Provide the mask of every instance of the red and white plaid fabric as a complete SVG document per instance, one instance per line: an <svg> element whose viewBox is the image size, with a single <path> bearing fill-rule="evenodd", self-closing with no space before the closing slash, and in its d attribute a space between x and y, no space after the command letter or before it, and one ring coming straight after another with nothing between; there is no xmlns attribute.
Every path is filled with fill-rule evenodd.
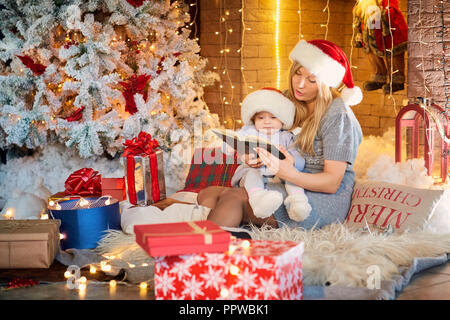
<svg viewBox="0 0 450 320"><path fill-rule="evenodd" d="M193 156L189 172L187 176L184 189L179 191L188 191L197 193L201 190L209 186L222 186L231 187L231 180L234 173L239 165L236 155L227 155L222 152L220 148L204 148L200 149L196 149Z"/></svg>

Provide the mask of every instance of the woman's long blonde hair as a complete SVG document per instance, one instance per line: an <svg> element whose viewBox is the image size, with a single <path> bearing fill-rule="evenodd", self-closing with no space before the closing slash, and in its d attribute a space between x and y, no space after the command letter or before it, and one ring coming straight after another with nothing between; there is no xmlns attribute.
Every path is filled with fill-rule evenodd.
<svg viewBox="0 0 450 320"><path fill-rule="evenodd" d="M303 154L315 155L313 146L314 144L314 139L316 135L322 118L327 111L333 99L340 96L339 91L326 85L318 80L317 79L318 92L315 104L314 110L310 115L307 106L305 102L299 101L295 98L294 89L292 86L292 78L300 67L303 67L298 63L293 61L289 74L289 88L286 95L293 101L296 107L296 113L294 121L293 128L297 127L301 127L301 131L295 143Z"/></svg>

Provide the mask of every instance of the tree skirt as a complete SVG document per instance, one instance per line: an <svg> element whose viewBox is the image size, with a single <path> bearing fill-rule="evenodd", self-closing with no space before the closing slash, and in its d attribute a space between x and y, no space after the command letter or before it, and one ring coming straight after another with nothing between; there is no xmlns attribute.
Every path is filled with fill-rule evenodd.
<svg viewBox="0 0 450 320"><path fill-rule="evenodd" d="M450 257L450 234L437 234L425 231L389 235L351 230L341 224L333 224L320 229L306 230L299 228L291 228L285 227L276 229L268 227L258 228L252 226L250 232L253 240L302 241L306 244L303 260L304 276L304 299L394 299L397 293L402 291L414 274L427 268L447 262ZM153 278L153 260L136 244L134 235L127 235L120 231L110 230L94 251L80 250L68 250L60 254L57 259L64 264L77 264L81 266L88 264L87 260L99 263L107 257L112 268L111 275L124 272L126 280L135 283ZM368 289L368 281L373 265L380 271L381 281L381 289ZM95 253L101 256L86 260L86 255Z"/></svg>

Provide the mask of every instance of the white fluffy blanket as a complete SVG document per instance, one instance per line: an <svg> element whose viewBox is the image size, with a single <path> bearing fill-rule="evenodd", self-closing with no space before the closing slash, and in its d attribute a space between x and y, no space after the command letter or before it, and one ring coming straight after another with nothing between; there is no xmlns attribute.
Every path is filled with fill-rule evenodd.
<svg viewBox="0 0 450 320"><path fill-rule="evenodd" d="M369 266L378 266L381 274L381 280L389 280L400 273L400 268L410 266L414 258L423 257L437 257L450 252L450 234L435 234L425 230L420 232L386 235L373 233L364 233L350 230L342 224L332 224L321 229L311 230L304 230L297 228L284 228L274 229L269 227L259 228L253 227L251 233L253 239L303 241L305 245L303 261L304 275L304 284L322 286L326 284L339 286L360 287L367 287L368 271ZM119 231L111 231L102 241L97 249L98 252L106 256L113 256L129 264L138 265L143 262L153 262L148 256L136 243L133 235L127 235Z"/></svg>

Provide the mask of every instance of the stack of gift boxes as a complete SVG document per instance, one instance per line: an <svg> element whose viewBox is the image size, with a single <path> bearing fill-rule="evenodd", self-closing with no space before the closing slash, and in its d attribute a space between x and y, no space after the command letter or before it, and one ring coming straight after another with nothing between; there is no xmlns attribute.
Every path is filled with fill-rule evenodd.
<svg viewBox="0 0 450 320"><path fill-rule="evenodd" d="M237 239L227 232L208 220L176 223L145 225L135 225L136 242L151 256L156 258L154 278L155 298L169 300L173 299L204 300L208 299L255 300L280 299L299 300L303 297L302 271L303 243ZM124 142L126 147L123 156L125 178L103 178L91 168L84 168L74 172L66 181L66 190L49 197L49 220L27 221L22 220L0 221L0 268L49 268L60 247L84 249L96 247L106 229L120 229L120 215L118 202L126 199L133 205L147 206L165 198L165 187L162 151L158 149L158 143L147 134L142 131L137 138Z"/></svg>
<svg viewBox="0 0 450 320"><path fill-rule="evenodd" d="M151 256L155 258L155 275L154 282L156 299L173 300L177 299L194 300L215 300L219 299L230 300L302 300L303 289L302 280L302 260L304 247L303 243L272 241L237 239L210 221L194 221L190 222L148 225L135 225L136 242Z"/></svg>
<svg viewBox="0 0 450 320"><path fill-rule="evenodd" d="M65 181L65 191L51 195L48 200L48 214L49 220L14 220L14 216L7 220L0 220L0 268L49 268L60 248L64 250L69 248L84 249L95 248L108 229L121 229L119 202L125 200L137 205L146 206L165 198L165 187L162 151L158 149L158 143L147 133L141 132L138 137L126 141L123 155L123 161L125 176L120 178L102 178L98 171L91 168L83 168L72 173Z"/></svg>

